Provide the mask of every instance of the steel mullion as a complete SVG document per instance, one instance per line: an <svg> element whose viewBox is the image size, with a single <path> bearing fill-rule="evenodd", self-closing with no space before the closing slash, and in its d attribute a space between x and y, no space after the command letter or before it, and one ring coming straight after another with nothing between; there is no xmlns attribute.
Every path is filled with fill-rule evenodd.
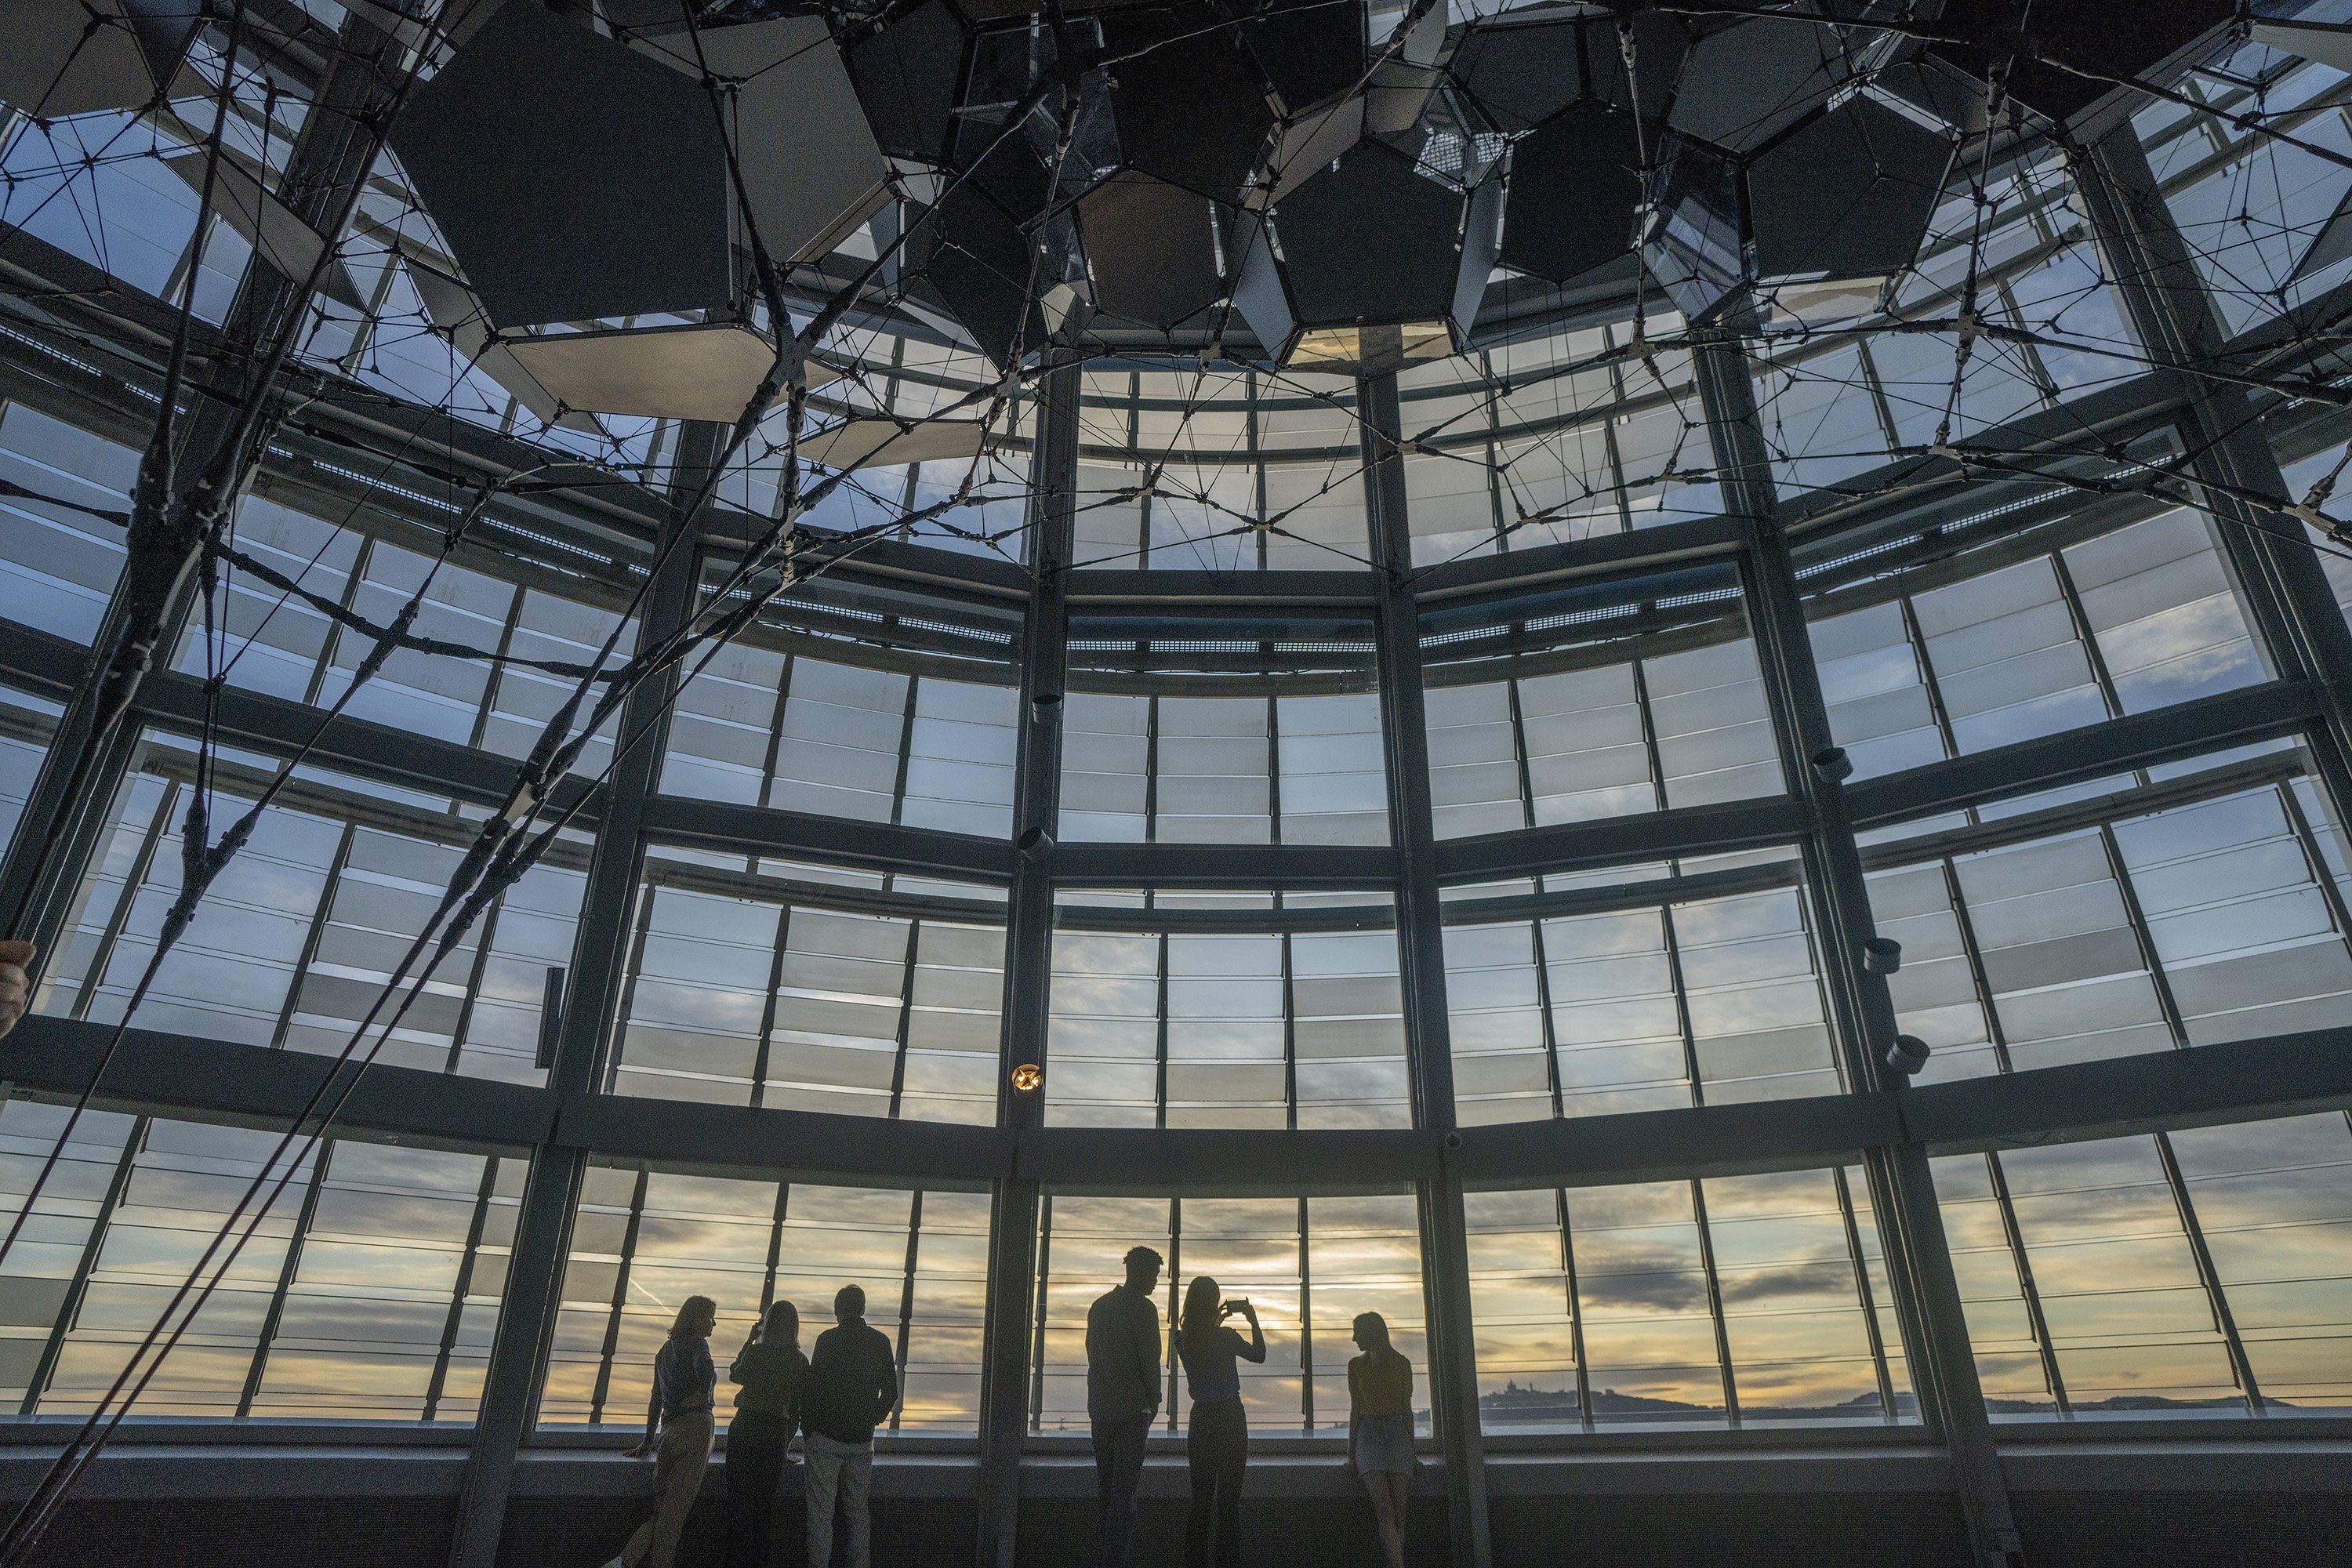
<svg viewBox="0 0 2352 1568"><path fill-rule="evenodd" d="M1885 1418L1890 1425L1898 1419L1897 1405L1868 1268L1843 1164L1831 1166L1834 1192L1856 1285L1857 1302L1861 1310Z"/></svg>
<svg viewBox="0 0 2352 1568"><path fill-rule="evenodd" d="M1164 931L1158 933L1156 946L1157 965L1155 1015L1156 1047L1154 1127L1159 1130L1166 1130L1170 1083L1170 934Z"/></svg>
<svg viewBox="0 0 2352 1568"><path fill-rule="evenodd" d="M921 675L910 671L906 675L907 689L901 718L901 729L891 799L891 823L902 825L908 782L909 777Z"/></svg>
<svg viewBox="0 0 2352 1568"><path fill-rule="evenodd" d="M502 890L485 911L475 945L463 1000L452 1028L450 1051L444 1069L454 1074L458 1071L499 925L507 903Z"/></svg>
<svg viewBox="0 0 2352 1568"><path fill-rule="evenodd" d="M2063 547L2053 548L2045 558L2051 563L2054 580L2071 625L2084 653L2088 668L2104 703L2108 720L2123 717L2126 712L2086 610L2082 603L2071 572L2065 561Z"/></svg>
<svg viewBox="0 0 2352 1568"><path fill-rule="evenodd" d="M355 835L354 826L344 823L324 879L318 904L307 929L302 948L289 980L286 996L269 1040L271 1048L282 1048L299 1003L303 981L320 946L337 899L341 879L347 867ZM452 1040L452 1064L458 1041Z"/></svg>
<svg viewBox="0 0 2352 1568"><path fill-rule="evenodd" d="M514 586L507 614L503 620L496 648L499 662L493 662L486 677L481 702L474 719L467 743L470 750L483 750L488 722L497 706L508 671L503 662L509 655L527 598L527 589L519 582Z"/></svg>
<svg viewBox="0 0 2352 1568"><path fill-rule="evenodd" d="M87 1018L134 906L140 889L148 874L182 787L190 787L168 781L163 784L161 799L142 840L85 973L69 1016L78 1020ZM92 871L101 861L93 857ZM135 788L135 778L126 787Z"/></svg>
<svg viewBox="0 0 2352 1568"><path fill-rule="evenodd" d="M1309 1206L1307 1198L1302 1194L1297 1200L1297 1255L1300 1286L1299 1328L1302 1405L1301 1409L1302 1429L1311 1436L1316 1427L1315 1379L1313 1348L1312 1279L1310 1254Z"/></svg>
<svg viewBox="0 0 2352 1568"><path fill-rule="evenodd" d="M618 1092L618 1073L623 1060L626 1026L633 1010L635 991L641 973L656 900L655 889L642 886L637 891L635 917L622 977L622 984L613 1016L615 1037L606 1054L598 1091L610 1094ZM567 998L566 1014L572 1011Z"/></svg>
<svg viewBox="0 0 2352 1568"><path fill-rule="evenodd" d="M1276 934L1279 944L1283 1016L1282 1021L1286 1130L1296 1132L1298 1129L1298 1110L1296 1005L1292 945L1293 934L1286 930Z"/></svg>
<svg viewBox="0 0 2352 1568"><path fill-rule="evenodd" d="M894 1434L901 1430L903 1416L919 1247L923 1194L919 1188L911 1192L901 1297L898 1316L895 1363L899 1397L892 1405L887 1428Z"/></svg>
<svg viewBox="0 0 2352 1568"><path fill-rule="evenodd" d="M1702 1076L1672 904L1658 906L1661 938L1668 968L1668 975L1682 1047L1690 1101L1693 1106L1706 1105Z"/></svg>
<svg viewBox="0 0 2352 1568"><path fill-rule="evenodd" d="M105 1194L100 1200L59 1307L27 1383L18 1414L27 1417L35 1415L71 1331L112 1223L136 1170L152 1121L143 1114L132 1121Z"/></svg>
<svg viewBox="0 0 2352 1568"><path fill-rule="evenodd" d="M1918 621L1910 592L1901 591L1895 599L1921 677L1922 685L1928 700L1932 719L1939 733L1947 760L1960 755L1960 749L1923 627ZM1976 808L1969 807L1969 815L1973 821Z"/></svg>
<svg viewBox="0 0 2352 1568"><path fill-rule="evenodd" d="M248 1416L262 1383L269 1352L282 1321L285 1304L300 1265L306 1238L315 1221L317 1207L336 1144L332 1140L321 1141L311 1157L312 1168L264 1319L259 1328L235 1414L239 1419Z"/></svg>
<svg viewBox="0 0 2352 1568"><path fill-rule="evenodd" d="M771 1219L768 1244L763 1270L761 1307L762 1323L768 1310L776 1299L776 1284L782 1259L782 1243L789 1215L789 1198L791 1184L788 1180L778 1180L777 1194Z"/></svg>
<svg viewBox="0 0 2352 1568"><path fill-rule="evenodd" d="M2059 1415L2071 1415L2072 1406L2026 1246L2003 1168L1995 1151L1986 1151L1985 1156L1990 1184L2029 1320L2029 1328L2034 1338L2046 1384Z"/></svg>
<svg viewBox="0 0 2352 1568"><path fill-rule="evenodd" d="M2005 1074L2013 1070L2005 1028L2000 1017L1997 999L1993 993L1974 924L1951 857L1940 858L1938 867L1984 1018L1999 1071Z"/></svg>
<svg viewBox="0 0 2352 1568"><path fill-rule="evenodd" d="M793 681L801 656L789 650L780 652L781 663L758 800L760 805L772 807L782 745L785 740L784 726ZM748 857L750 863L756 867L757 857Z"/></svg>
<svg viewBox="0 0 2352 1568"><path fill-rule="evenodd" d="M2223 1340L2232 1373L2251 1414L2260 1417L2266 1414L2265 1403L2227 1297L2227 1293L2197 1215L2193 1199L2173 1148L2169 1133L2160 1130L2152 1138L2217 1331Z"/></svg>
<svg viewBox="0 0 2352 1568"><path fill-rule="evenodd" d="M1536 917L1529 923L1540 1040L1544 1055L1553 1117L1565 1118L1564 1075L1559 1058L1557 1027L1552 1014L1552 1000L1549 971L1548 950L1543 931L1544 919Z"/></svg>
<svg viewBox="0 0 2352 1568"><path fill-rule="evenodd" d="M330 620L319 653L306 679L303 700L306 707L320 708L328 674L334 666L334 657L343 637L351 634L343 627ZM352 564L347 573L338 604L346 611L352 611L365 580L378 542L373 533L361 532Z"/></svg>
<svg viewBox="0 0 2352 1568"><path fill-rule="evenodd" d="M1741 1415L1721 1290L1701 1180L1693 1176L1687 1184L1698 1240L1706 1289L1718 1357L1720 1376L1727 1422L1734 1429L1741 1426Z"/></svg>
<svg viewBox="0 0 2352 1568"><path fill-rule="evenodd" d="M1567 1300L1574 1384L1581 1429L1589 1434L1596 1429L1584 1336L1584 1318L1578 1280L1570 1208L1566 1187L1554 1188L1559 1232L1563 1285Z"/></svg>
<svg viewBox="0 0 2352 1568"><path fill-rule="evenodd" d="M2147 969L2163 1016L2176 1048L2189 1048L2191 1044L2186 1024L2111 825L2102 822L2097 830L2108 870L2118 893L2143 965Z"/></svg>
<svg viewBox="0 0 2352 1568"><path fill-rule="evenodd" d="M615 1279L600 1351L598 1367L592 1392L589 1418L590 1426L602 1425L604 1406L609 1394L613 1362L617 1350L619 1332L627 1298L628 1284L649 1182L649 1165L638 1164L621 1243Z"/></svg>
<svg viewBox="0 0 2352 1568"><path fill-rule="evenodd" d="M1168 1318L1170 1330L1167 1347L1165 1414L1166 1430L1172 1435L1178 1430L1179 1342L1181 1322L1180 1310L1181 1289L1181 1197L1171 1197L1169 1224L1170 1251L1168 1276Z"/></svg>
<svg viewBox="0 0 2352 1568"><path fill-rule="evenodd" d="M2276 781L2274 787L2282 799L2287 817L2312 879L2320 890L2337 935L2352 947L2352 908L2348 908L2342 889L2327 865L2316 833L2294 790L2293 779Z"/></svg>
<svg viewBox="0 0 2352 1568"><path fill-rule="evenodd" d="M789 926L794 906L788 901L778 905L778 921L756 1045L748 1102L754 1109L764 1105L764 1091L778 1008L778 999L789 942ZM896 1111L896 1097L894 1092L893 1115ZM627 1017L625 1003L622 1016Z"/></svg>
<svg viewBox="0 0 2352 1568"><path fill-rule="evenodd" d="M1034 1331L1032 1339L1028 1429L1034 1433L1041 1430L1045 1393L1045 1340L1048 1319L1053 1194L1049 1191L1041 1195Z"/></svg>
<svg viewBox="0 0 2352 1568"><path fill-rule="evenodd" d="M911 1041L912 1005L923 927L919 920L910 919L906 921L893 1071L889 1095L889 1117L897 1119L902 1115L904 1089Z"/></svg>
<svg viewBox="0 0 2352 1568"><path fill-rule="evenodd" d="M1279 845L1283 842L1283 801L1281 786L1281 742L1278 699L1270 691L1265 698L1266 776L1269 833L1271 844ZM1271 664L1272 649L1262 645L1265 657Z"/></svg>
<svg viewBox="0 0 2352 1568"><path fill-rule="evenodd" d="M1532 775L1525 731L1525 722L1517 677L1507 677L1503 682L1507 701L1507 715L1513 752L1524 829L1536 827Z"/></svg>
<svg viewBox="0 0 2352 1568"><path fill-rule="evenodd" d="M469 1295L496 1185L499 1156L485 1157L483 1173L472 1208L457 1273L453 1282L451 1299L422 1406L420 1420L429 1423L436 1419L439 1404L446 1391L446 1376L463 1320L466 1300Z"/></svg>

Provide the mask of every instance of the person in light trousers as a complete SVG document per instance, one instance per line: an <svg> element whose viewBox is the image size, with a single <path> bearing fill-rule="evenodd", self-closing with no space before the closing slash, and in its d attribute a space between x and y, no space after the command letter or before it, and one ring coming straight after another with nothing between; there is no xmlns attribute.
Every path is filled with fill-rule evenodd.
<svg viewBox="0 0 2352 1568"><path fill-rule="evenodd" d="M683 1302L656 1359L645 1441L627 1452L630 1458L654 1455L654 1512L605 1568L674 1568L678 1543L689 1513L704 1481L712 1446L715 1368L706 1342L716 1326L717 1308L712 1299L697 1294Z"/></svg>
<svg viewBox="0 0 2352 1568"><path fill-rule="evenodd" d="M870 1535L869 1499L874 1431L898 1404L896 1353L888 1338L864 1321L866 1301L863 1289L855 1284L843 1287L834 1302L837 1323L816 1339L803 1394L808 1568L830 1568L836 1502L845 1517L847 1568L869 1568Z"/></svg>

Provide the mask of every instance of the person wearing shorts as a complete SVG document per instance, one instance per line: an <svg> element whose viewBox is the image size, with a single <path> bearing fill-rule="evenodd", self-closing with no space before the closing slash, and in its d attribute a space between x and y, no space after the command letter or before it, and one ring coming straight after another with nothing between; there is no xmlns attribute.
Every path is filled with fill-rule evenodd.
<svg viewBox="0 0 2352 1568"><path fill-rule="evenodd" d="M1370 1498L1388 1568L1402 1568L1405 1518L1415 1466L1412 1405L1413 1372L1410 1360L1393 1348L1386 1321L1378 1312L1366 1312L1354 1319L1353 1336L1362 1353L1351 1359L1347 1371L1350 1403L1348 1469L1359 1477Z"/></svg>

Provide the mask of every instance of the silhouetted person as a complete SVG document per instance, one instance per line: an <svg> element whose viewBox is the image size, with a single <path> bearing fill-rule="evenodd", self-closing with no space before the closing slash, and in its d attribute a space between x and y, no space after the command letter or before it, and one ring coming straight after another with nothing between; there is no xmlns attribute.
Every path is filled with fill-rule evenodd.
<svg viewBox="0 0 2352 1568"><path fill-rule="evenodd" d="M37 945L27 940L0 941L0 1037L5 1037L27 1009L30 987L26 968L37 957Z"/></svg>
<svg viewBox="0 0 2352 1568"><path fill-rule="evenodd" d="M855 1284L843 1287L834 1301L838 1324L817 1338L803 1397L806 1481L808 1563L811 1568L830 1568L836 1496L847 1520L847 1568L869 1568L870 1521L868 1507L874 1428L887 1416L898 1400L895 1353L889 1338L865 1323L866 1296Z"/></svg>
<svg viewBox="0 0 2352 1568"><path fill-rule="evenodd" d="M1209 1276L1197 1276L1188 1289L1183 1305L1178 1347L1192 1403L1187 1445L1192 1490L1186 1541L1188 1568L1236 1568L1239 1562L1240 1501L1246 1458L1247 1426L1241 1395L1237 1360L1263 1363L1267 1351L1253 1305L1246 1300L1222 1301L1218 1283ZM1223 1321L1237 1313L1248 1320L1252 1336L1246 1341Z"/></svg>
<svg viewBox="0 0 2352 1568"><path fill-rule="evenodd" d="M630 1458L655 1457L653 1517L639 1527L622 1552L605 1568L674 1568L677 1547L688 1513L704 1480L712 1442L715 1370L706 1342L716 1324L717 1307L710 1298L696 1295L682 1303L666 1342L656 1358L646 1440L627 1452Z"/></svg>
<svg viewBox="0 0 2352 1568"><path fill-rule="evenodd" d="M777 1300L730 1363L729 1377L738 1386L725 1454L731 1558L739 1568L766 1568L770 1562L772 1510L789 1443L794 1434L810 1363L798 1344L799 1321L794 1303Z"/></svg>
<svg viewBox="0 0 2352 1568"><path fill-rule="evenodd" d="M1098 1504L1104 1568L1127 1568L1137 1509L1136 1501L1150 1427L1159 1409L1161 1343L1154 1297L1162 1260L1154 1249L1138 1246L1125 1256L1126 1280L1094 1301L1087 1319L1087 1405L1098 1476Z"/></svg>
<svg viewBox="0 0 2352 1568"><path fill-rule="evenodd" d="M1412 1426L1413 1370L1409 1359L1393 1348L1386 1321L1378 1312L1366 1312L1354 1319L1353 1336L1363 1353L1351 1359L1347 1371L1350 1405L1348 1469L1360 1478L1371 1500L1388 1568L1402 1568L1404 1529L1415 1458Z"/></svg>

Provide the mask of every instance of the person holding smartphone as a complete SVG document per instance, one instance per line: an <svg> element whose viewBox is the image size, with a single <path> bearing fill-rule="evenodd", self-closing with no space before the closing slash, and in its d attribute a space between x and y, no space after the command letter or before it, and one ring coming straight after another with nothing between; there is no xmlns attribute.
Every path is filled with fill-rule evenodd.
<svg viewBox="0 0 2352 1568"><path fill-rule="evenodd" d="M1415 1463L1412 1426L1413 1368L1409 1359L1392 1347L1389 1328L1380 1313L1367 1311L1353 1320L1353 1338L1362 1352L1349 1363L1348 1375L1350 1406L1348 1471L1359 1477L1370 1497L1388 1568L1402 1568L1405 1521Z"/></svg>
<svg viewBox="0 0 2352 1568"><path fill-rule="evenodd" d="M1267 1352L1254 1306L1245 1299L1223 1300L1216 1279L1198 1275L1186 1291L1178 1337L1180 1355L1192 1402L1188 1436L1188 1456L1192 1489L1186 1542L1188 1568L1237 1568L1240 1555L1240 1500L1246 1458L1247 1427L1241 1396L1238 1360L1262 1363ZM1223 1320L1237 1315L1246 1320L1250 1331L1247 1341Z"/></svg>

